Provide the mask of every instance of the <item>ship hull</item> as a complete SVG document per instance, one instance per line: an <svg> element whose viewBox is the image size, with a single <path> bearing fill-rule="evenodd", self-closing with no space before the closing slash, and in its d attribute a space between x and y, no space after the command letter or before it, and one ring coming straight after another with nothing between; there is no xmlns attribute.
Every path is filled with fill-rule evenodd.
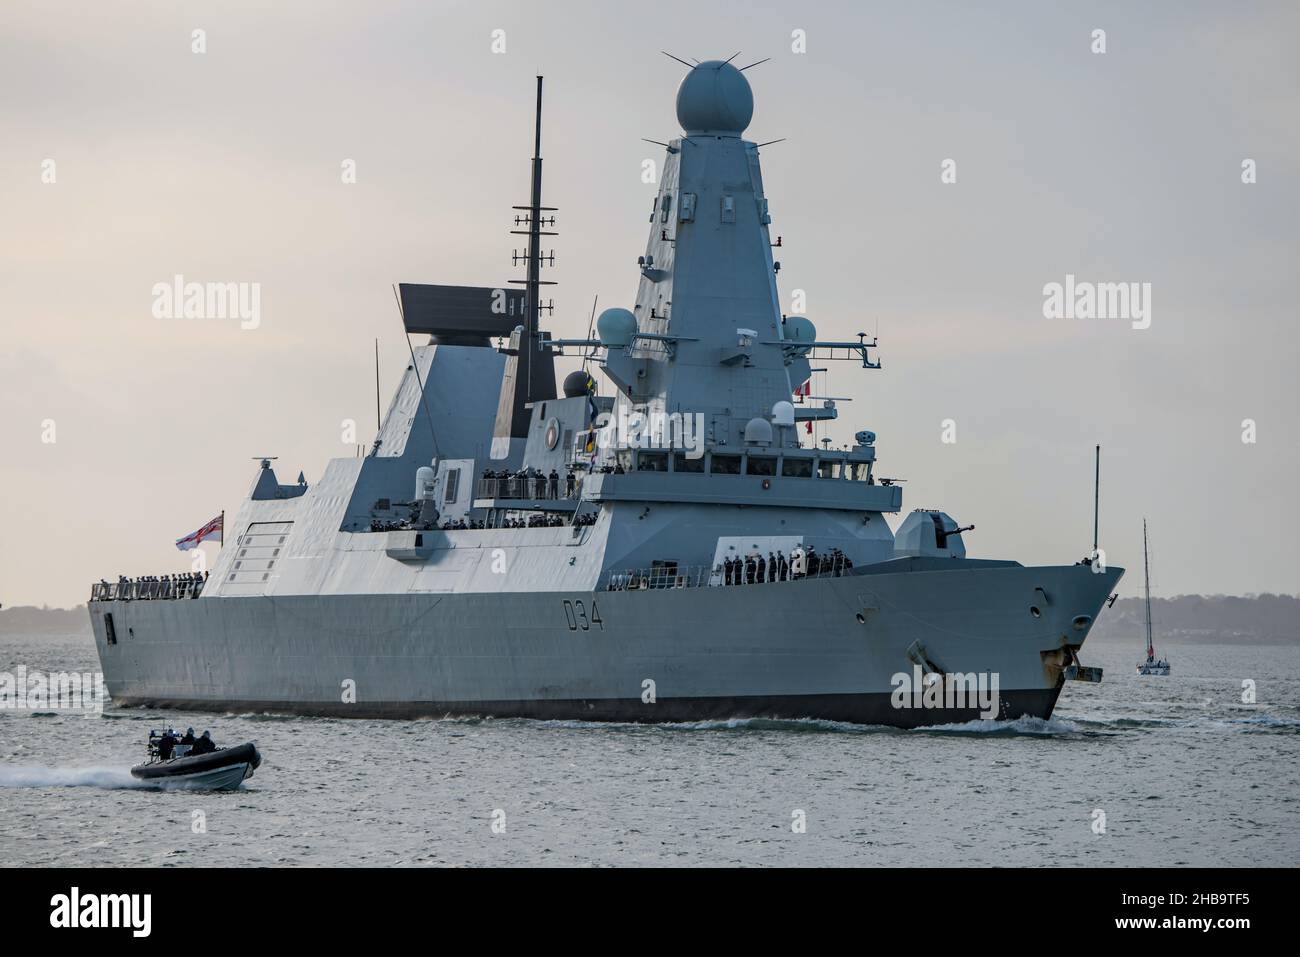
<svg viewBox="0 0 1300 957"><path fill-rule="evenodd" d="M376 718L405 718L456 715L651 722L744 718L805 718L912 727L989 718L1050 717L1064 684L1064 671L1122 571L1094 574L1087 566L1033 567L953 562L950 569L855 574L839 578L755 585L615 592L294 596L91 602L91 619L109 693L115 705ZM899 676L919 676L925 670L986 677L997 695L935 702L900 690ZM106 614L113 617L115 643L107 643Z"/></svg>

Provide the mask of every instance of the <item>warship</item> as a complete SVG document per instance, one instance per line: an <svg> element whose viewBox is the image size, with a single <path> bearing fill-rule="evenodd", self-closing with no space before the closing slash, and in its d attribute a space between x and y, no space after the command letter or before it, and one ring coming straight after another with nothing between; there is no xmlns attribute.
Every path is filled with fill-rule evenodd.
<svg viewBox="0 0 1300 957"><path fill-rule="evenodd" d="M554 305L542 299L557 211L542 202L541 80L538 76L530 202L514 208L523 278L498 286L396 285L410 359L371 448L328 462L318 480L282 483L264 457L205 580L162 589L126 580L93 586L89 610L108 691L115 705L369 717L472 715L648 722L743 718L814 719L911 727L989 718L1050 717L1067 679L1099 680L1101 670L1081 665L1079 650L1123 570L1092 559L1051 567L966 556L965 528L941 510L902 512L902 486L877 472L876 435L850 422L853 443L811 442L812 425L839 419L838 402L810 394L815 361L878 370L875 338L821 339L807 315L783 313L759 145L744 138L755 104L745 68L716 60L688 65L675 97L681 135L666 143L633 303L593 313L585 339L559 339L540 327ZM582 363L557 386L556 358Z"/></svg>

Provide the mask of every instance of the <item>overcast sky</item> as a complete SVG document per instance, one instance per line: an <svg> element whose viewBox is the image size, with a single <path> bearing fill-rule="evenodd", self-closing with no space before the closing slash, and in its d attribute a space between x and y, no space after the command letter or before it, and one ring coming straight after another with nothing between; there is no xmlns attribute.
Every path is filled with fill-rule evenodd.
<svg viewBox="0 0 1300 957"><path fill-rule="evenodd" d="M965 536L972 554L1038 563L1073 563L1091 547L1093 444L1103 445L1101 541L1111 563L1131 568L1122 593L1140 589L1142 516L1151 522L1156 593L1298 591L1296 410L1300 24L1296 4L788 3L373 3L141 2L115 4L5 1L0 14L0 546L0 603L70 605L84 600L91 580L189 569L172 542L243 499L261 454L278 454L281 480L319 476L328 458L350 455L340 424L354 418L366 443L374 433L373 339L379 337L385 408L407 355L390 283L404 281L498 285L511 277L510 206L527 201L534 75L545 73L546 202L558 208L554 334L582 336L592 303L631 306L654 185L641 182L642 162L677 132L673 99L683 68L661 55L772 61L748 71L757 103L748 139L785 141L762 150L785 304L798 288L823 338L879 331L884 369L872 373L834 362L827 393L849 397L829 435L842 442L864 426L878 432L879 473L906 478L904 507L941 507L977 530ZM155 318L152 288L179 273L188 280L260 283L261 321ZM1044 284L1079 281L1151 283L1151 321L1044 318ZM956 443L942 442L944 419L955 420ZM205 30L206 53L193 53L193 30ZM1244 160L1254 160L1257 183L1242 183ZM1244 419L1255 420L1256 442L1242 442ZM956 183L940 181L946 159L955 161ZM343 161L355 161L356 183L343 183ZM493 30L504 30L505 53L493 53Z"/></svg>

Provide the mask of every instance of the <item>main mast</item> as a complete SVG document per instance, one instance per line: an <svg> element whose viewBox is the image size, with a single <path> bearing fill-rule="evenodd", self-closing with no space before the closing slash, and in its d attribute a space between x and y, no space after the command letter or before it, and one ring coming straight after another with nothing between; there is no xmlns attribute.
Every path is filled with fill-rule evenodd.
<svg viewBox="0 0 1300 957"><path fill-rule="evenodd" d="M532 158L530 200L528 206L515 206L515 227L510 233L529 237L526 252L511 251L514 265L524 262L526 278L509 280L512 284L525 286L522 321L511 336L507 365L503 378L490 456L495 460L508 460L521 454L530 421L528 403L556 398L552 353L543 343L547 337L540 329L540 316L543 311L550 313L553 304L541 302L541 287L555 284L540 278L541 266L554 266L554 252L543 253L541 249L542 236L555 236L555 231L542 228L555 226L554 208L542 205L542 159L540 154L543 76L537 76L534 139L534 154Z"/></svg>
<svg viewBox="0 0 1300 957"><path fill-rule="evenodd" d="M1147 526L1146 520L1144 518L1144 568L1145 590L1145 606L1146 628L1148 660L1154 659L1150 594L1148 549Z"/></svg>

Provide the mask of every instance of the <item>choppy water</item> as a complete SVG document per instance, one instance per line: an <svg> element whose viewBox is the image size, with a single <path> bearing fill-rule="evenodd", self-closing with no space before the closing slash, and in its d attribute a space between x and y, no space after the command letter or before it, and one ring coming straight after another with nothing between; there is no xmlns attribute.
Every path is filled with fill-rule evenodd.
<svg viewBox="0 0 1300 957"><path fill-rule="evenodd" d="M106 710L101 716L0 711L0 862L7 865L525 865L1295 865L1300 851L1300 646L1164 646L1177 671L1169 679L1133 675L1138 643L1110 644L1089 640L1084 660L1107 668L1102 686L1071 683L1052 721L981 722L919 732L810 721L738 721L649 726L510 720L366 721ZM126 769L140 759L148 729L162 725L208 727L221 744L257 739L266 762L239 792L161 793L136 789ZM0 670L97 671L92 642L81 637L0 637ZM1257 705L1241 704L1241 680L1257 681ZM806 832L791 831L796 811L805 814ZM1093 833L1097 809L1105 813L1105 834ZM492 832L495 811L504 812L504 833ZM207 830L195 834L199 812Z"/></svg>

